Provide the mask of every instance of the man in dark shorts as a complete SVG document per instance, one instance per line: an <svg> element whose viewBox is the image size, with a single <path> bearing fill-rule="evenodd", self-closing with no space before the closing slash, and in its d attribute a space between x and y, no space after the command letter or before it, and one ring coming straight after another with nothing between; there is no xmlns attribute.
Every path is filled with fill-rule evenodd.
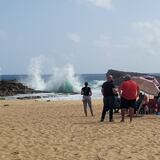
<svg viewBox="0 0 160 160"><path fill-rule="evenodd" d="M102 91L103 99L103 109L101 117L101 120L99 121L103 122L105 118L106 112L109 111L109 121L112 122L113 120L113 112L114 106L115 86L113 82L113 78L112 75L107 75L106 73L107 81L103 83L101 93Z"/></svg>
<svg viewBox="0 0 160 160"><path fill-rule="evenodd" d="M126 75L124 78L124 81L122 83L119 88L119 92L121 96L121 114L122 118L121 122L124 122L125 114L126 110L130 109L129 110L130 120L131 123L133 117L135 106L136 108L136 98L138 97L139 93L139 87L135 81L131 80L131 76L130 75Z"/></svg>
<svg viewBox="0 0 160 160"><path fill-rule="evenodd" d="M83 101L84 111L86 118L87 116L87 104L89 106L90 110L92 116L94 116L92 108L92 104L91 99L92 92L90 87L88 87L88 82L86 82L83 84L86 86L81 89L81 95L83 95L82 101Z"/></svg>

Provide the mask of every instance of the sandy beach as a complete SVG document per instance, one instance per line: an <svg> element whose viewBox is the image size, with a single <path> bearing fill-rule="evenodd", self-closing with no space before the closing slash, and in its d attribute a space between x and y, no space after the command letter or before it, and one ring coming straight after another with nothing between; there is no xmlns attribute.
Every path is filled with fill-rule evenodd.
<svg viewBox="0 0 160 160"><path fill-rule="evenodd" d="M0 100L0 160L73 160L146 160L160 160L160 116L151 115L135 118L131 124L127 118L125 123L120 123L120 114L115 114L115 122L109 123L107 116L105 122L101 123L99 121L102 108L102 100L97 100L93 101L94 107L95 117L87 116L89 117L84 117L84 115L81 101L50 101L52 102L29 100Z"/></svg>

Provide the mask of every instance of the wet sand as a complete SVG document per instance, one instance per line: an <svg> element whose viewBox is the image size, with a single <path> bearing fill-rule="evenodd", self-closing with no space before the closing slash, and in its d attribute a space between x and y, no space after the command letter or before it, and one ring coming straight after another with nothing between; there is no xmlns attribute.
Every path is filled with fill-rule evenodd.
<svg viewBox="0 0 160 160"><path fill-rule="evenodd" d="M120 114L115 114L115 121L111 123L108 122L108 117L106 117L106 121L102 123L99 122L102 108L102 100L97 100L93 101L94 106L93 109L95 113L95 117L91 117L88 111L89 116L85 117L84 115L81 101L50 101L52 102L29 100L0 100L0 160L160 160L160 116L150 115L142 117L134 118L132 124L127 117L125 123L120 123Z"/></svg>

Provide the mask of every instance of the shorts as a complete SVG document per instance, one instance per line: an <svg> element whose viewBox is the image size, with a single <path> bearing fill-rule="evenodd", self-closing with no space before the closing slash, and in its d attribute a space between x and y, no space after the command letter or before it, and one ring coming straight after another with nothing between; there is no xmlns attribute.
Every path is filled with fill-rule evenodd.
<svg viewBox="0 0 160 160"><path fill-rule="evenodd" d="M130 107L135 108L136 106L136 99L130 100L128 100L122 97L121 99L121 103L120 108L124 109L122 108L128 109Z"/></svg>

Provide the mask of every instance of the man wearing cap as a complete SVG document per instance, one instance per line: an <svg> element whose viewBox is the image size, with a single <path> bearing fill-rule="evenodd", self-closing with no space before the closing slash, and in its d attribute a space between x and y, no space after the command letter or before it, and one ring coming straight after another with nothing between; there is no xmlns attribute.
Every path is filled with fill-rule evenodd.
<svg viewBox="0 0 160 160"><path fill-rule="evenodd" d="M124 80L121 84L119 88L119 92L121 96L121 114L122 118L121 122L124 122L125 114L126 110L128 110L129 108L130 122L131 122L133 117L136 101L137 98L139 94L139 87L135 81L131 80L131 76L130 75L126 75L124 78Z"/></svg>
<svg viewBox="0 0 160 160"><path fill-rule="evenodd" d="M114 106L115 92L115 86L113 82L113 78L112 75L107 75L106 73L107 81L103 83L101 91L103 96L103 108L101 118L101 120L99 121L103 122L105 118L106 112L109 111L109 121L112 122L113 120L113 110Z"/></svg>

